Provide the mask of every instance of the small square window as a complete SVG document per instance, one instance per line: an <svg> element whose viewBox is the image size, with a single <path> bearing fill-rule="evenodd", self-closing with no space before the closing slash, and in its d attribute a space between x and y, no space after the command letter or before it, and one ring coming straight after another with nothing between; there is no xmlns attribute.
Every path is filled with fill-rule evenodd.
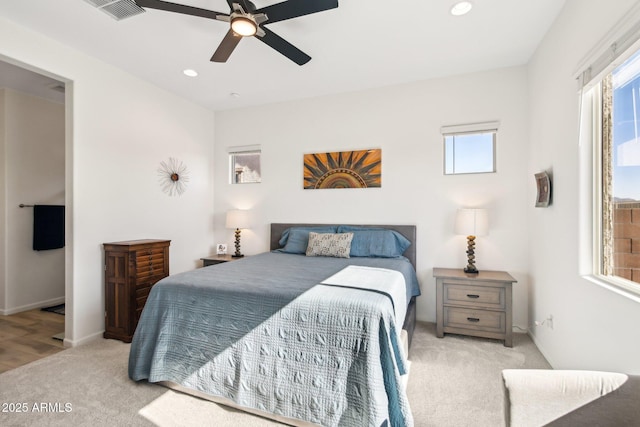
<svg viewBox="0 0 640 427"><path fill-rule="evenodd" d="M444 174L454 174L489 173L496 172L495 151L497 124L495 121L490 123L484 123L443 127L442 132L444 139Z"/></svg>
<svg viewBox="0 0 640 427"><path fill-rule="evenodd" d="M445 136L445 174L491 173L495 171L494 151L495 133L489 133L468 134L460 135L449 135Z"/></svg>
<svg viewBox="0 0 640 427"><path fill-rule="evenodd" d="M229 152L230 166L230 183L234 184L253 183L261 183L261 166L260 164L261 150L254 150L250 151Z"/></svg>

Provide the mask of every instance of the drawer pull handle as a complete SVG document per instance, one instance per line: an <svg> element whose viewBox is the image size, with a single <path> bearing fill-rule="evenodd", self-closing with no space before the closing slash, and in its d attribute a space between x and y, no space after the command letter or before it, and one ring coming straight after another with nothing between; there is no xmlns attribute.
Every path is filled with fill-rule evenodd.
<svg viewBox="0 0 640 427"><path fill-rule="evenodd" d="M475 299L479 298L479 295L475 294L467 294L466 296L469 298Z"/></svg>
<svg viewBox="0 0 640 427"><path fill-rule="evenodd" d="M479 318L467 317L467 319L469 322L473 322L475 323L480 321L480 319Z"/></svg>

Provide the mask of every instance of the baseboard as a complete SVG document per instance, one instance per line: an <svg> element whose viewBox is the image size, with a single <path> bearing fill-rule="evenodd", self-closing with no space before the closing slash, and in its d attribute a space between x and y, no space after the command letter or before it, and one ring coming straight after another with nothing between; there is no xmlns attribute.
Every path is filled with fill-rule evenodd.
<svg viewBox="0 0 640 427"><path fill-rule="evenodd" d="M555 369L555 365L550 359L547 352L546 352L544 348L537 339L535 335L531 333L531 329L527 334L531 339L540 352L553 369Z"/></svg>
<svg viewBox="0 0 640 427"><path fill-rule="evenodd" d="M37 302L17 307L1 310L0 311L0 315L10 315L26 311L44 307L48 307L65 303L65 297L64 296L46 300Z"/></svg>
<svg viewBox="0 0 640 427"><path fill-rule="evenodd" d="M530 332L529 328L524 328L520 326L516 325L513 325L512 328L512 332L517 333L524 333L529 334Z"/></svg>
<svg viewBox="0 0 640 427"><path fill-rule="evenodd" d="M86 344L93 341L103 338L103 331L101 331L76 340L72 340L66 337L63 342L64 347L74 347Z"/></svg>

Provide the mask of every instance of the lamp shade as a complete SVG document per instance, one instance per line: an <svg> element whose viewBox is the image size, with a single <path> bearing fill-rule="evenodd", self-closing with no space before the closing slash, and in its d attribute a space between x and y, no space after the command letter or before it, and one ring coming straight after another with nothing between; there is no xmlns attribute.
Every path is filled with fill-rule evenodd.
<svg viewBox="0 0 640 427"><path fill-rule="evenodd" d="M486 209L458 209L457 211L454 230L456 234L471 236L482 236L488 234L488 213Z"/></svg>
<svg viewBox="0 0 640 427"><path fill-rule="evenodd" d="M231 210L227 212L226 219L226 228L237 229L246 229L250 228L249 211L245 210Z"/></svg>

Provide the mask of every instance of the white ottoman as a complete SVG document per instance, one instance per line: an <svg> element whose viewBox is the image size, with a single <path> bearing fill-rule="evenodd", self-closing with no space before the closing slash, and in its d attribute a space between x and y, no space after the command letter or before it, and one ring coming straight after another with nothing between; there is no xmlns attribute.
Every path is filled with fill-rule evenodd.
<svg viewBox="0 0 640 427"><path fill-rule="evenodd" d="M502 371L505 406L504 405L506 426L523 427L543 426L556 420L552 425L576 425L621 426L640 425L640 382L639 377L631 377L624 374L607 372L571 370L539 370L510 369ZM609 394L606 399L598 399ZM594 418L601 418L600 422Z"/></svg>

